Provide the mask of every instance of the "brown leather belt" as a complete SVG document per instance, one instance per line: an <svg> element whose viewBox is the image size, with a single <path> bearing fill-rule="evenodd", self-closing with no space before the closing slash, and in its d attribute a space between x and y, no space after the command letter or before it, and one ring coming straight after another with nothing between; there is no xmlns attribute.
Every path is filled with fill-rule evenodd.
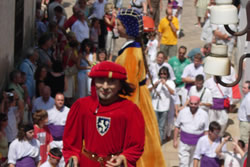
<svg viewBox="0 0 250 167"><path fill-rule="evenodd" d="M110 155L103 157L105 156L99 156L95 153L88 151L85 149L83 150L83 154L87 157L92 160L100 163L101 167L104 167L106 161L110 160L111 158L115 156L120 154L122 151L118 152L119 153L111 154Z"/></svg>

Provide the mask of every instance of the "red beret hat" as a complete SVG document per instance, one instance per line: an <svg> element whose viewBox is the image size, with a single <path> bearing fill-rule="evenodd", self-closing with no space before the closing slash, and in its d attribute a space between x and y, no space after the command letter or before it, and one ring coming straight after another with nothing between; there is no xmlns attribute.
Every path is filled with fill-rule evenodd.
<svg viewBox="0 0 250 167"><path fill-rule="evenodd" d="M89 74L89 77L93 78L98 77L104 77L116 79L122 80L126 80L127 78L126 72L125 68L118 64L109 61L105 61L103 62L96 64L98 65L93 66Z"/></svg>

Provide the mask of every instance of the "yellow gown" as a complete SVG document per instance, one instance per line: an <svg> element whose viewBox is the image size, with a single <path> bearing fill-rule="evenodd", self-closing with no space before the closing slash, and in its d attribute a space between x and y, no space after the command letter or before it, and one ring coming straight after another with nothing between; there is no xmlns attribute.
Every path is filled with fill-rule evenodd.
<svg viewBox="0 0 250 167"><path fill-rule="evenodd" d="M155 113L153 109L152 103L149 91L145 84L141 86L139 85L140 81L142 83L146 77L146 73L143 59L142 50L138 42L134 42L129 44L123 49L119 52L119 56L117 57L116 62L126 68L128 78L127 82L134 84L136 88L134 93L130 97L126 97L135 103L140 109L143 115L145 122L145 141L144 152L141 157L137 162L138 167L166 167L161 147L158 126L157 121Z"/></svg>

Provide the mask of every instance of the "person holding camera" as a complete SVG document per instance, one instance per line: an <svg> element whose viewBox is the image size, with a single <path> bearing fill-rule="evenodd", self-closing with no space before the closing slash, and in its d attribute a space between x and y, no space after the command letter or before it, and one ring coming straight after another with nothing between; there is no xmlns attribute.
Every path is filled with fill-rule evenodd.
<svg viewBox="0 0 250 167"><path fill-rule="evenodd" d="M18 96L14 90L12 89L11 89L6 92L3 93L3 105L3 113L6 113L8 118L8 123L5 129L6 134L8 142L9 145L16 137L18 132L18 131L17 127L21 120L22 120L22 116L24 107L23 104L18 97Z"/></svg>
<svg viewBox="0 0 250 167"><path fill-rule="evenodd" d="M217 155L220 159L224 159L224 167L240 167L241 165L241 158L244 156L245 152L243 151L245 147L245 145L244 141L240 140L237 141L229 135L224 138L220 144L216 149L216 151L215 151ZM222 147L227 143L231 141L233 145L233 151L222 151Z"/></svg>

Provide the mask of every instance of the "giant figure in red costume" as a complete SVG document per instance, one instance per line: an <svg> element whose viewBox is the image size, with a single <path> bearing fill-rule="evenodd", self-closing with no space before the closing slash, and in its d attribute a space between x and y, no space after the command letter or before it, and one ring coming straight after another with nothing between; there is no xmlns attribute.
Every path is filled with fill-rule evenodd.
<svg viewBox="0 0 250 167"><path fill-rule="evenodd" d="M66 163L68 163L69 158L73 157L74 167L80 166L81 167L97 167L104 166L111 167L122 166L135 167L137 161L143 153L145 134L144 129L145 129L143 117L138 107L130 101L121 97L130 95L134 90L133 86L125 81L127 77L125 68L117 64L105 61L93 67L89 75L92 79L92 92L91 96L79 99L73 105L70 110L66 123L63 140L63 153Z"/></svg>

